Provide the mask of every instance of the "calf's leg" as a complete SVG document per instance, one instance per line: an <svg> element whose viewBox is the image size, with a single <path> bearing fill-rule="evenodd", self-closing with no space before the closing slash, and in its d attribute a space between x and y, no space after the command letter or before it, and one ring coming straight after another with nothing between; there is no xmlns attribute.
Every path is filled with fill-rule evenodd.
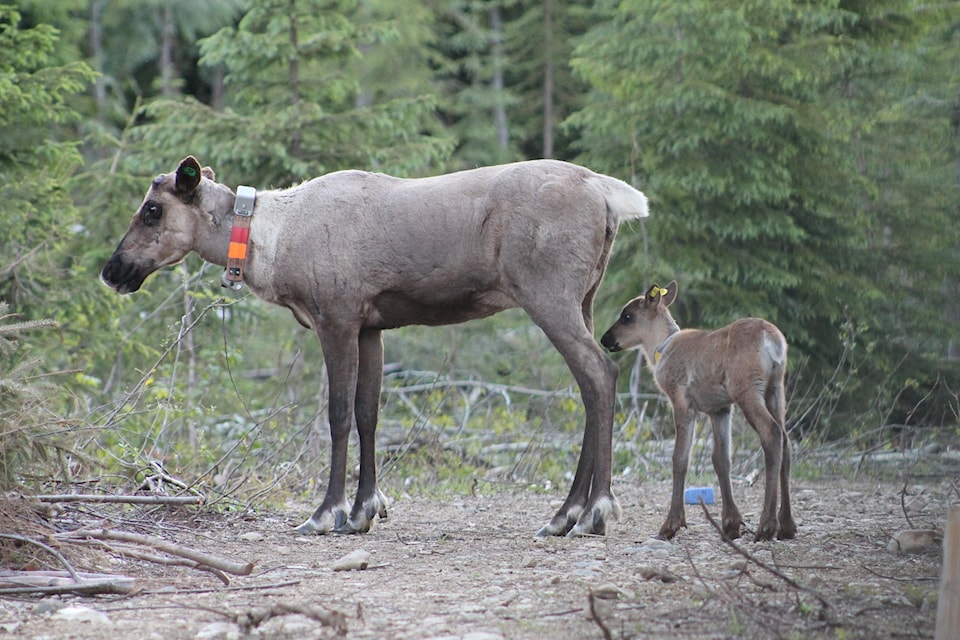
<svg viewBox="0 0 960 640"><path fill-rule="evenodd" d="M786 430L786 401L783 374L770 385L767 392L766 405L768 410L780 426L782 446L782 458L780 470L780 502L778 539L792 539L796 537L797 527L792 515L789 482L791 466L791 446L788 434Z"/></svg>
<svg viewBox="0 0 960 640"><path fill-rule="evenodd" d="M735 539L740 537L744 526L743 519L734 500L730 475L731 469L731 407L710 415L713 433L713 447L712 460L721 494L722 504L722 527L721 532L726 539Z"/></svg>
<svg viewBox="0 0 960 640"><path fill-rule="evenodd" d="M375 448L375 435L378 418L383 366L383 348L381 330L363 330L359 337L358 368L355 410L360 452L360 473L357 494L349 517L343 526L335 528L337 533L366 533L373 525L375 517L387 518L387 500L378 487Z"/></svg>
<svg viewBox="0 0 960 640"><path fill-rule="evenodd" d="M673 409L676 434L672 459L673 467L673 475L671 499L668 514L656 537L663 540L671 540L681 528L686 528L684 500L685 477L688 471L691 447L693 439L696 411L692 410L679 397L675 400L671 398Z"/></svg>
<svg viewBox="0 0 960 640"><path fill-rule="evenodd" d="M746 419L758 434L764 454L765 470L765 483L763 507L759 526L755 534L755 541L770 540L777 536L779 529L777 508L783 456L783 428L770 413L762 400L751 397L739 403Z"/></svg>

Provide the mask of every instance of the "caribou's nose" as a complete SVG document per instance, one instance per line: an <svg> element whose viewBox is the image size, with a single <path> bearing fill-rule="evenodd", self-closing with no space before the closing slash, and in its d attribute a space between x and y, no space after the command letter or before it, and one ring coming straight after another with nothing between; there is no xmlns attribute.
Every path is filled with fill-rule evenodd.
<svg viewBox="0 0 960 640"><path fill-rule="evenodd" d="M602 346L603 346L612 352L618 352L621 348L615 338L608 332L602 336L600 341Z"/></svg>

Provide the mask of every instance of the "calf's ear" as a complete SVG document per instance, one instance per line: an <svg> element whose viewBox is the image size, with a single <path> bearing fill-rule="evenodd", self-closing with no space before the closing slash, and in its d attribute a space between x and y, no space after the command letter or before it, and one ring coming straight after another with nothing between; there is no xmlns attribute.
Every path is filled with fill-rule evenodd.
<svg viewBox="0 0 960 640"><path fill-rule="evenodd" d="M676 298L678 290L678 286L676 281L671 281L665 288L666 292L663 296L663 303L667 306L672 305Z"/></svg>
<svg viewBox="0 0 960 640"><path fill-rule="evenodd" d="M178 167L176 174L176 189L179 194L184 195L192 193L200 183L202 172L199 162L192 156L188 156L183 159Z"/></svg>

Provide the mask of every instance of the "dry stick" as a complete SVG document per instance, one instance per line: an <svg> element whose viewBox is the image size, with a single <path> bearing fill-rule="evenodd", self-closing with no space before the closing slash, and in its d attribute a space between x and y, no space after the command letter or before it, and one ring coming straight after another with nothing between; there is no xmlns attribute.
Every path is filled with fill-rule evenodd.
<svg viewBox="0 0 960 640"><path fill-rule="evenodd" d="M56 550L49 546L43 543L28 537L15 534L4 534L0 533L0 538L10 539L35 545L45 550L50 553L61 562L75 582L81 582L82 579L65 557Z"/></svg>
<svg viewBox="0 0 960 640"><path fill-rule="evenodd" d="M3 572L0 576L0 584L12 584L18 586L8 587L0 587L0 595L46 595L67 594L84 595L107 594L129 594L135 589L135 579L131 577L100 574L79 574L79 581L75 581L67 572L42 572L45 575L33 575L41 572L25 571L23 572Z"/></svg>
<svg viewBox="0 0 960 640"><path fill-rule="evenodd" d="M748 561L753 563L786 582L790 586L800 591L809 593L819 601L825 614L830 610L830 604L820 593L812 589L805 587L775 568L758 559L742 548L724 534L722 529L710 513L705 504L701 496L698 500L702 510L709 522L720 535L723 542Z"/></svg>
<svg viewBox="0 0 960 640"><path fill-rule="evenodd" d="M290 614L298 614L321 623L322 625L332 627L338 635L343 636L347 633L346 617L342 612L334 610L323 611L308 605L277 603L269 606L256 608L246 611L236 613L215 608L197 605L189 606L194 609L204 610L225 617L241 627L246 633L272 618Z"/></svg>
<svg viewBox="0 0 960 640"><path fill-rule="evenodd" d="M909 527L913 530L914 526L908 514L905 501L909 479L906 479L900 493L900 497L901 507L904 517L907 522Z"/></svg>
<svg viewBox="0 0 960 640"><path fill-rule="evenodd" d="M596 610L595 605L595 597L593 592L591 590L588 595L589 606L591 617L600 629L603 634L605 640L612 640L612 633L603 621Z"/></svg>
<svg viewBox="0 0 960 640"><path fill-rule="evenodd" d="M251 573L254 566L253 562L241 563L222 559L203 552L188 548L151 536L104 529L83 529L56 535L57 539L90 538L98 540L109 540L144 545L177 556L192 560L202 565L235 575L247 576Z"/></svg>
<svg viewBox="0 0 960 640"><path fill-rule="evenodd" d="M203 496L170 496L148 495L114 495L92 494L55 494L51 495L40 495L35 497L41 502L55 503L66 502L111 503L140 504L187 504L202 505L205 499Z"/></svg>
<svg viewBox="0 0 960 640"><path fill-rule="evenodd" d="M109 545L104 542L98 540L93 542L101 543L108 549L118 554L166 566L183 566L201 571L205 571L213 574L226 586L230 584L230 579L220 570L214 567L211 567L186 558L171 558L161 556L147 552L125 545L119 548Z"/></svg>

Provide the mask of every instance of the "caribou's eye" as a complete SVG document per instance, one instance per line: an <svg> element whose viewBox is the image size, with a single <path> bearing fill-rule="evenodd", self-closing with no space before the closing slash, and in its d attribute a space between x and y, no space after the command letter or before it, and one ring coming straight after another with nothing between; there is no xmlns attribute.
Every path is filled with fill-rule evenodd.
<svg viewBox="0 0 960 640"><path fill-rule="evenodd" d="M628 324L632 322L633 318L632 314L626 313L624 313L621 317L621 324Z"/></svg>
<svg viewBox="0 0 960 640"><path fill-rule="evenodd" d="M144 225L149 227L159 225L162 215L162 205L154 201L147 201L143 206L141 210L141 218Z"/></svg>

